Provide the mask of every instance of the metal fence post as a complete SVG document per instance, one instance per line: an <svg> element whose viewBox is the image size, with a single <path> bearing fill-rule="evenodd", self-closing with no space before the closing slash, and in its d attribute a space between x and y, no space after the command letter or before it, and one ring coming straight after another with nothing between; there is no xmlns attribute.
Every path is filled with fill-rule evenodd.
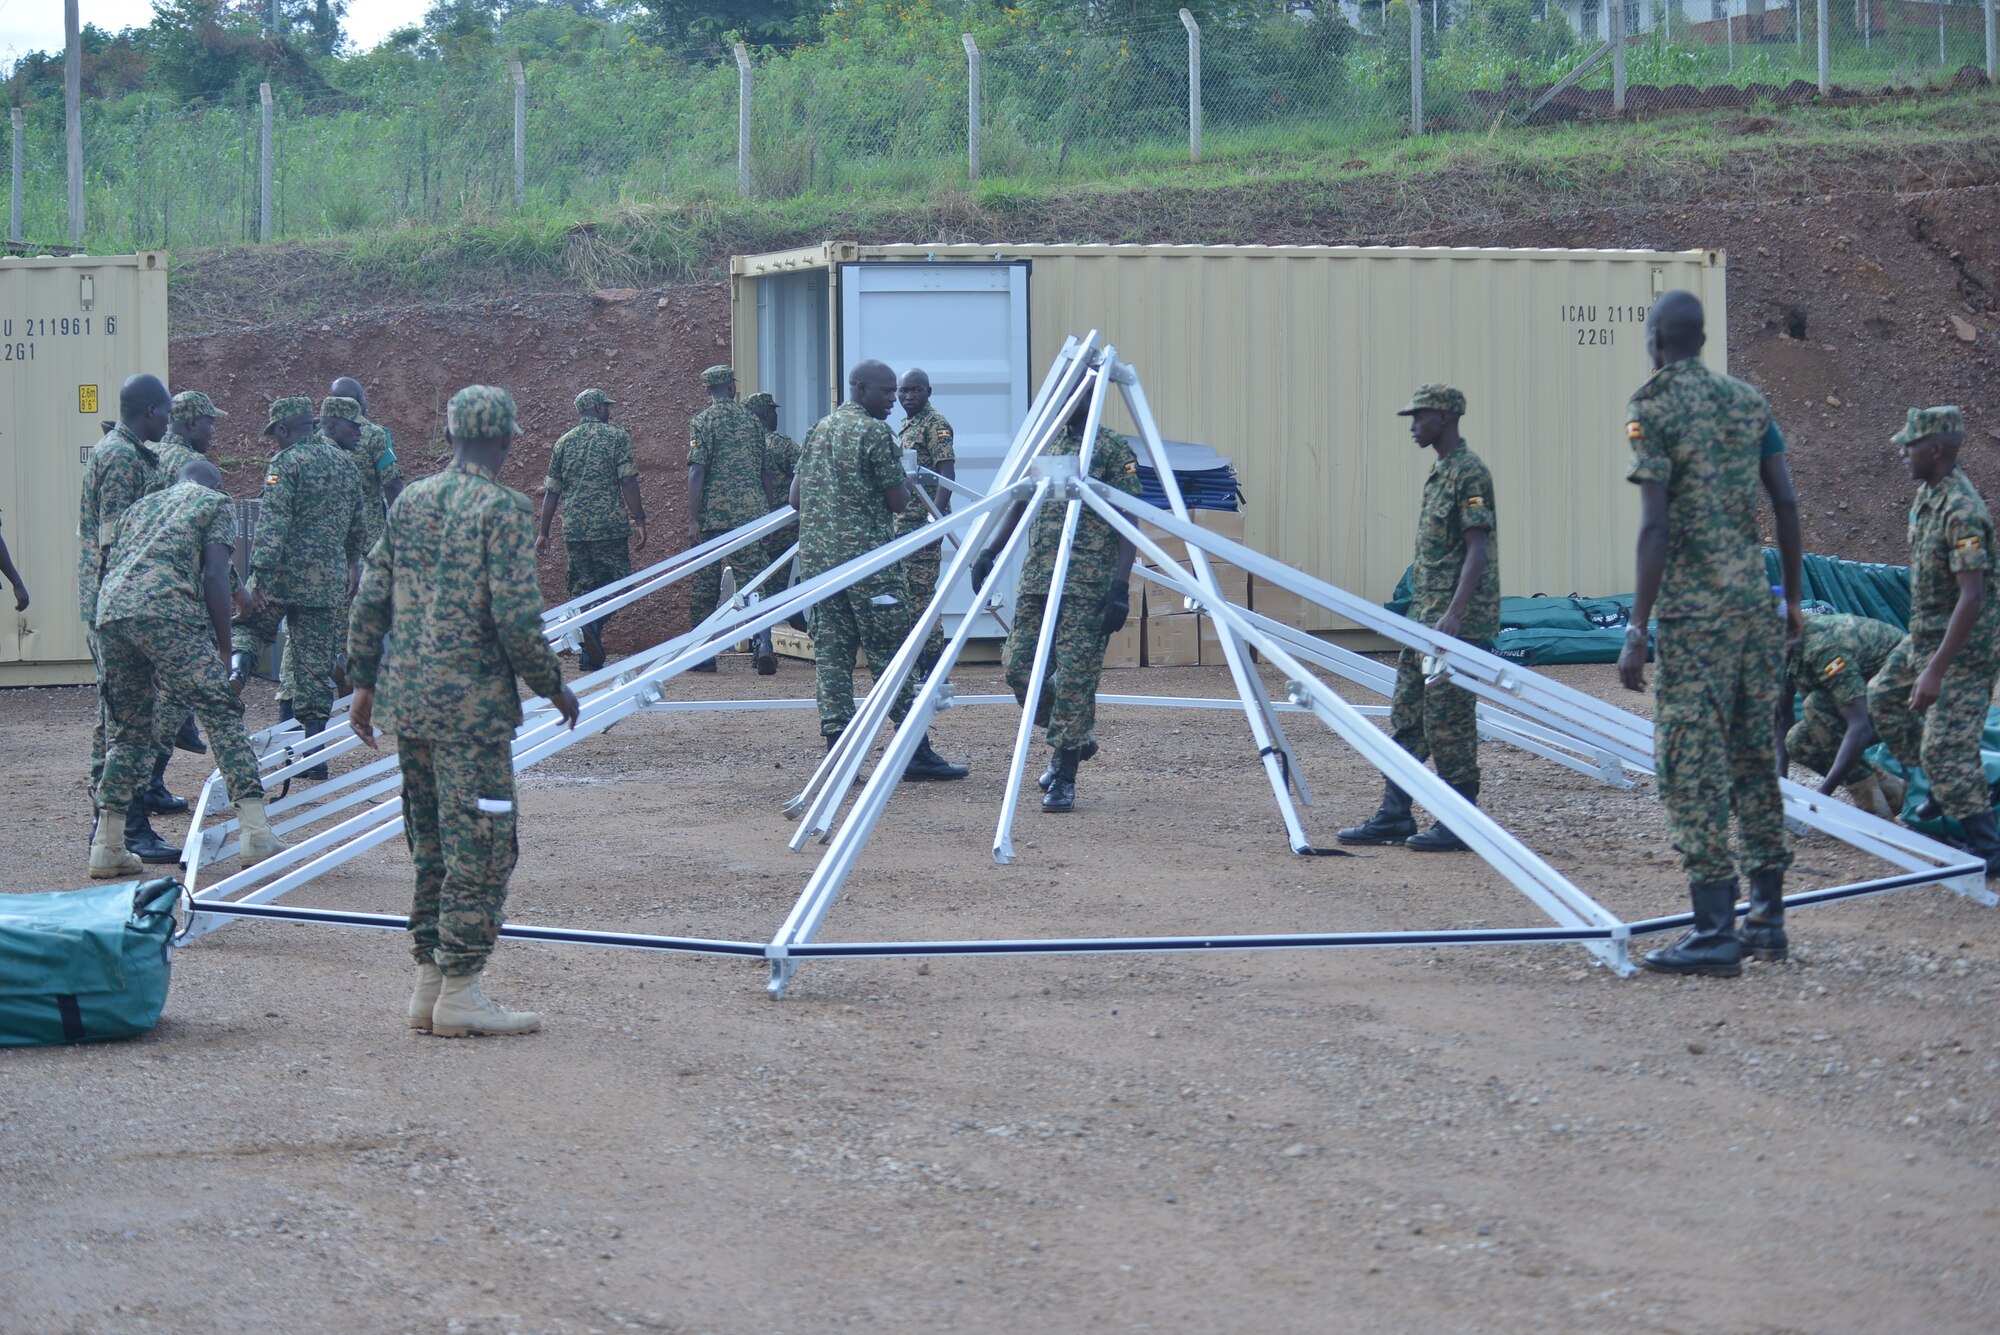
<svg viewBox="0 0 2000 1335"><path fill-rule="evenodd" d="M1190 161L1197 164L1201 161L1202 145L1202 95L1201 30L1197 21L1188 9L1181 8L1178 15L1188 35L1188 110Z"/></svg>
<svg viewBox="0 0 2000 1335"><path fill-rule="evenodd" d="M19 106L11 108L12 143L11 158L11 189L10 240L17 243L23 241L24 187L24 147L25 131L23 110Z"/></svg>
<svg viewBox="0 0 2000 1335"><path fill-rule="evenodd" d="M1816 20L1817 28L1816 38L1817 50L1818 86L1822 96L1829 94L1831 89L1830 66L1829 0L1817 0Z"/></svg>
<svg viewBox="0 0 2000 1335"><path fill-rule="evenodd" d="M81 56L79 0L65 0L65 118L67 153L68 212L71 245L81 247L84 235L84 207L81 99Z"/></svg>
<svg viewBox="0 0 2000 1335"><path fill-rule="evenodd" d="M1409 0L1411 81L1411 123L1413 136L1420 136L1424 134L1423 83L1423 45L1420 0Z"/></svg>
<svg viewBox="0 0 2000 1335"><path fill-rule="evenodd" d="M1608 22L1613 70L1613 112L1621 115L1626 110L1626 45L1625 0L1609 0Z"/></svg>
<svg viewBox="0 0 2000 1335"><path fill-rule="evenodd" d="M981 170L981 58L974 35L962 33L962 42L967 58L967 110L968 178L970 182L978 182Z"/></svg>
<svg viewBox="0 0 2000 1335"><path fill-rule="evenodd" d="M735 45L734 54L739 72L738 184L739 194L747 199L751 194L751 138L752 66L746 45L740 42Z"/></svg>
<svg viewBox="0 0 2000 1335"><path fill-rule="evenodd" d="M513 103L514 202L517 211L525 207L525 158L526 136L525 113L525 75L522 61L516 60L512 63Z"/></svg>
<svg viewBox="0 0 2000 1335"><path fill-rule="evenodd" d="M260 187L259 240L267 242L273 239L272 226L274 176L273 98L270 83L260 83L259 91L260 109Z"/></svg>
<svg viewBox="0 0 2000 1335"><path fill-rule="evenodd" d="M1989 81L2000 81L2000 64L1996 64L1996 0L1984 0L1984 27L1986 70Z"/></svg>

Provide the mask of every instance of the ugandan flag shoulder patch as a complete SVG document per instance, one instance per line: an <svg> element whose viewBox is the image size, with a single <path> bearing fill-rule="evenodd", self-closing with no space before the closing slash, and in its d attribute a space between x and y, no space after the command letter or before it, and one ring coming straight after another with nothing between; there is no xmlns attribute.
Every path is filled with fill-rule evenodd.
<svg viewBox="0 0 2000 1335"><path fill-rule="evenodd" d="M1830 679L1836 676L1847 667L1843 657L1837 656L1828 662L1822 671L1823 677Z"/></svg>
<svg viewBox="0 0 2000 1335"><path fill-rule="evenodd" d="M1486 499L1481 495L1474 495L1467 498L1465 503L1468 508L1477 509L1485 509L1487 505Z"/></svg>
<svg viewBox="0 0 2000 1335"><path fill-rule="evenodd" d="M1642 424L1636 420L1628 421L1627 430L1627 440L1638 440L1643 438L1644 431Z"/></svg>
<svg viewBox="0 0 2000 1335"><path fill-rule="evenodd" d="M1976 536L1969 536L1958 541L1955 545L1958 551L1979 550L1983 547L1980 538Z"/></svg>
<svg viewBox="0 0 2000 1335"><path fill-rule="evenodd" d="M274 471L268 474L265 480L265 485L269 486L278 484L279 479L279 475Z"/></svg>

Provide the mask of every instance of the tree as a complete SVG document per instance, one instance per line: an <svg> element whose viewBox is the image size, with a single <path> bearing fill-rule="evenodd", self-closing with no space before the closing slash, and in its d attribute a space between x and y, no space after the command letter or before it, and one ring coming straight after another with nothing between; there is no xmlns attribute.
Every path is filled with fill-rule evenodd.
<svg viewBox="0 0 2000 1335"><path fill-rule="evenodd" d="M828 8L824 0L736 0L736 4L717 0L638 0L637 25L650 42L672 49L688 50L714 47L726 34L736 33L749 42L763 44L793 42L809 38L820 15Z"/></svg>

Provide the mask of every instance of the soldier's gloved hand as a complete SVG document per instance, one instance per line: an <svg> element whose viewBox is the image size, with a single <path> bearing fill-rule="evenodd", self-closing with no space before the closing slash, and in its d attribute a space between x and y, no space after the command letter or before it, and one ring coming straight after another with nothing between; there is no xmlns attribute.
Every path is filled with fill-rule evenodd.
<svg viewBox="0 0 2000 1335"><path fill-rule="evenodd" d="M1108 592L1101 606L1101 631L1108 637L1122 629L1129 617L1129 586L1120 584Z"/></svg>
<svg viewBox="0 0 2000 1335"><path fill-rule="evenodd" d="M972 569L973 581L976 589L983 588L990 576L994 563L994 556L990 550L982 550L976 558Z"/></svg>

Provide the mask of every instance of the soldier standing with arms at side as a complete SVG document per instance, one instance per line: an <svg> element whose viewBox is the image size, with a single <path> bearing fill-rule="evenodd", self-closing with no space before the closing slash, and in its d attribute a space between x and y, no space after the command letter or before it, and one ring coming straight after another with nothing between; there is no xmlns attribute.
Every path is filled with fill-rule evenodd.
<svg viewBox="0 0 2000 1335"><path fill-rule="evenodd" d="M917 468L931 470L946 478L955 478L954 432L950 423L931 403L932 387L926 371L914 367L902 375L896 396L907 417L898 434L902 450L914 452ZM934 598L941 562L942 542L925 547L905 560L904 567L913 614L927 607ZM910 504L896 520L897 537L915 531L932 520L923 496L930 494L920 475L910 481ZM942 618L928 637L918 669L927 677L945 648ZM940 485L933 498L939 513L950 513L952 490Z"/></svg>
<svg viewBox="0 0 2000 1335"><path fill-rule="evenodd" d="M388 431L367 417L365 391L356 379L344 376L333 381L329 389L330 397L353 399L358 407L354 420L360 432L352 444L344 446L353 458L361 477L366 537L364 551L369 550L381 535L387 506L392 505L405 484Z"/></svg>
<svg viewBox="0 0 2000 1335"><path fill-rule="evenodd" d="M135 502L119 520L117 537L98 599L97 628L107 715L114 730L96 795L100 821L90 849L89 875L102 880L139 874L142 862L118 845L105 814L125 810L141 785L156 739L155 683L162 701L191 701L212 739L241 827L241 858L248 865L285 849L268 825L258 765L242 725L243 705L227 683L224 665L230 644L230 554L236 540L235 503L222 492L219 471L197 454L182 468L177 483Z"/></svg>
<svg viewBox="0 0 2000 1335"><path fill-rule="evenodd" d="M603 390L584 389L574 400L580 423L557 441L545 479L535 550L538 558L547 544L559 507L568 502L563 521L568 595L573 599L630 575L632 566L630 551L647 547L646 521L631 441L625 431L609 424L614 401ZM586 674L602 667L606 656L601 635L612 614L607 614L585 625L579 667ZM636 544L630 536L636 525Z"/></svg>
<svg viewBox="0 0 2000 1335"><path fill-rule="evenodd" d="M97 668L99 711L93 734L90 775L93 794L102 781L108 721L104 709L105 680L96 627L98 590L122 514L145 494L162 488L158 457L152 448L164 435L170 423L170 395L158 377L142 374L127 378L120 390L120 421L106 424L107 432L86 460L80 494L78 591L80 616L85 623L87 644ZM179 850L165 842L152 827L145 806L135 798L125 812L124 837L126 847L146 863L171 863L179 860Z"/></svg>
<svg viewBox="0 0 2000 1335"><path fill-rule="evenodd" d="M1785 958L1783 879L1791 860L1774 757L1777 698L1787 642L1800 637L1801 531L1783 438L1760 391L1703 365L1704 313L1698 300L1685 291L1665 293L1649 312L1645 338L1656 371L1629 402L1627 436L1635 460L1628 478L1642 488L1635 599L1618 669L1627 690L1645 689L1646 623L1658 611L1655 765L1669 837L1684 859L1695 925L1678 943L1646 954L1641 966L1656 972L1735 977L1746 948L1764 960ZM1771 500L1784 580L1785 624L1773 622L1756 515L1759 487ZM1734 927L1738 863L1750 874L1750 906L1740 938ZM1740 853L1732 860L1729 836L1732 811L1740 834Z"/></svg>
<svg viewBox="0 0 2000 1335"><path fill-rule="evenodd" d="M532 1032L540 1027L539 1014L507 1011L486 997L479 982L497 940L519 844L511 741L523 717L516 682L517 673L574 728L580 708L543 636L533 548L535 518L530 501L498 480L517 430L514 401L504 389L476 384L457 391L448 407L449 466L408 486L369 558L348 631L348 653L354 688L350 727L372 749L378 686L386 727L397 735L407 838L416 872L409 928L418 977L407 1011L407 1025L445 1037Z"/></svg>
<svg viewBox="0 0 2000 1335"><path fill-rule="evenodd" d="M334 698L333 675L345 628L340 614L358 578L365 524L356 469L349 454L313 430L312 404L304 397L284 397L273 402L265 430L281 447L269 464L254 538L248 582L249 614L236 624L230 678L240 688L255 658L272 643L281 617L287 629L279 692L279 719L297 717L308 739L325 729ZM351 425L359 411L354 399L328 397L322 407L323 416ZM324 762L301 773L307 779L325 779Z"/></svg>
<svg viewBox="0 0 2000 1335"><path fill-rule="evenodd" d="M870 360L856 364L849 376L849 398L807 433L790 499L800 512L802 581L863 555L892 539L893 517L907 507L908 497L897 440L885 422L897 388L893 371L882 362ZM910 609L901 564L887 568L827 597L812 608L808 620L815 653L815 687L821 731L829 752L853 718L856 654L864 654L879 687L889 661L909 630ZM969 771L938 756L926 733L902 776L904 781L962 780ZM890 715L900 725L913 701L915 674L906 677Z"/></svg>
<svg viewBox="0 0 2000 1335"><path fill-rule="evenodd" d="M1411 418L1410 435L1419 448L1433 448L1437 456L1423 488L1413 571L1413 601L1407 616L1448 635L1489 650L1499 631L1499 569L1493 479L1487 466L1463 443L1458 427L1467 405L1462 392L1442 384L1424 384L1400 414ZM1420 761L1434 758L1438 775L1475 806L1480 796L1476 697L1451 681L1427 681L1422 653L1406 647L1399 655L1390 719L1393 740ZM1338 841L1350 844L1401 844L1415 851L1464 851L1468 846L1440 820L1420 835L1411 814L1411 796L1387 778L1379 810L1363 825L1337 831Z"/></svg>
<svg viewBox="0 0 2000 1335"><path fill-rule="evenodd" d="M711 404L692 419L690 430L688 494L690 510L688 545L692 548L763 516L778 505L766 464L764 427L737 399L733 368L719 364L700 373ZM691 596L691 624L698 625L713 613L720 600L721 565L733 566L740 586L763 568L763 547L752 543L713 561L694 574ZM690 670L715 672L714 658Z"/></svg>
<svg viewBox="0 0 2000 1335"><path fill-rule="evenodd" d="M1094 737L1095 703L1108 638L1122 628L1129 616L1129 584L1134 548L1101 517L1085 508L1079 515L1036 721L1044 726L1053 755L1038 783L1044 793L1042 809L1053 814L1073 811L1078 764L1098 754ZM1006 680L1023 706L1044 624L1068 502L1053 495L1038 508L1029 537L1029 551L1017 583L1015 614L1004 651ZM1101 426L1091 446L1088 475L1134 497L1142 493L1135 454L1125 439ZM973 566L974 587L983 588L999 553L1018 525L1024 505L1011 506ZM1079 403L1063 433L1044 447L1042 455L1080 457L1089 404Z"/></svg>
<svg viewBox="0 0 2000 1335"><path fill-rule="evenodd" d="M1844 784L1854 804L1888 821L1899 817L1906 791L1903 781L1873 768L1862 755L1877 739L1868 706L1869 683L1903 638L1894 625L1862 616L1830 613L1806 616L1801 639L1787 648L1785 677L1779 699L1779 771L1782 776L1794 762L1825 776L1817 791L1827 796ZM1794 697L1804 695L1802 716L1794 721Z"/></svg>
<svg viewBox="0 0 2000 1335"><path fill-rule="evenodd" d="M1905 767L1920 764L1931 784L1930 805L1960 825L1966 850L1986 861L1989 876L2000 872L2000 839L1983 770L1980 744L2000 662L2000 601L1994 587L1995 531L1986 503L1956 463L1964 432L1959 407L1909 409L1904 429L1891 438L1918 489L1909 517L1911 627L1869 686L1868 710L1890 750Z"/></svg>

